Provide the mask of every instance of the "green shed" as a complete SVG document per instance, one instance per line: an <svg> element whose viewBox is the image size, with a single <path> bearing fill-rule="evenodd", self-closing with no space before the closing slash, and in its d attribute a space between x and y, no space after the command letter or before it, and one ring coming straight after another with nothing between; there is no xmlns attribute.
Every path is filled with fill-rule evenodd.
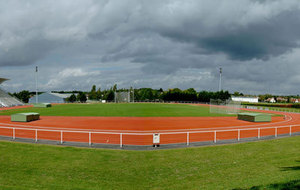
<svg viewBox="0 0 300 190"><path fill-rule="evenodd" d="M31 122L29 121L39 120L40 116L40 115L41 114L32 112L30 113L19 113L11 115L11 121L16 122Z"/></svg>
<svg viewBox="0 0 300 190"><path fill-rule="evenodd" d="M253 122L271 122L271 116L270 114L256 113L239 113L238 115L238 119L241 120Z"/></svg>
<svg viewBox="0 0 300 190"><path fill-rule="evenodd" d="M47 108L53 106L49 103L36 103L32 105L35 107L40 108Z"/></svg>

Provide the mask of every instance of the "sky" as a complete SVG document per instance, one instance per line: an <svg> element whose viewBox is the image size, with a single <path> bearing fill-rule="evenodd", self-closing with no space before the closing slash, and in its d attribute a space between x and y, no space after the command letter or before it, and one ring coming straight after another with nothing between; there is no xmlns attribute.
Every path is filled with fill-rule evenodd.
<svg viewBox="0 0 300 190"><path fill-rule="evenodd" d="M219 82L219 68L223 67L222 84L222 89L232 92L238 91L247 94L300 94L300 63L300 0L136 0L65 0L61 1L45 0L0 0L0 77L11 79L0 86L11 93L23 90L35 91L35 65L39 68L38 77L39 91L66 90L90 90L92 85L105 89L117 84L119 88L140 88L145 87L160 89L179 88L183 89L194 88L198 91L202 90L217 91Z"/></svg>

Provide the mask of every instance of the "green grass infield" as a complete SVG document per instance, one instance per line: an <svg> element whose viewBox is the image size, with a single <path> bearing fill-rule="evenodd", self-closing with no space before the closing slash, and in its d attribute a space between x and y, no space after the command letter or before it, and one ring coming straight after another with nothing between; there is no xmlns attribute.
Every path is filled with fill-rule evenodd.
<svg viewBox="0 0 300 190"><path fill-rule="evenodd" d="M0 189L116 189L238 189L300 189L300 136L288 138L230 145L153 151L131 151L65 147L17 143L0 141Z"/></svg>
<svg viewBox="0 0 300 190"><path fill-rule="evenodd" d="M41 116L101 116L108 117L106 116L118 117L116 116L123 117L206 117L235 116L237 115L218 114L210 113L209 106L190 105L184 104L173 104L151 103L137 103L131 104L127 103L120 104L111 103L107 104L68 104L54 105L50 108L37 108L33 107L10 110L4 110L0 111L0 115L9 115L17 113L26 112L35 112L40 113Z"/></svg>

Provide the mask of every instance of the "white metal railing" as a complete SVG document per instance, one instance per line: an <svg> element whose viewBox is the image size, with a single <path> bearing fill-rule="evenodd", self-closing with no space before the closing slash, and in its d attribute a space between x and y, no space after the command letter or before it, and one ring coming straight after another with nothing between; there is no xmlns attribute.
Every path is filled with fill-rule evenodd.
<svg viewBox="0 0 300 190"><path fill-rule="evenodd" d="M181 138L177 141L172 140L172 142L168 142L172 136L172 135L176 135L181 134L186 136L186 145L189 146L191 142L196 142L207 141L200 138L202 137L197 137L191 140L191 135L195 134L212 133L214 137L210 140L215 143L219 140L231 140L235 139L239 142L243 137L242 136L243 132L248 131L256 131L256 135L251 135L243 138L252 138L255 137L259 139L263 136L273 136L276 138L281 134L287 134L291 137L293 133L300 132L300 125L286 125L284 126L262 127L250 128L252 127L246 128L241 128L221 130L192 131L176 132L163 132L159 133L161 137L162 144L183 143ZM2 135L5 136L11 136L14 141L17 137L16 133L18 130L25 131L34 131L34 136L32 139L37 143L39 139L42 140L50 140L46 138L39 138L39 132L55 132L60 134L60 140L58 136L58 139L62 145L64 142L64 133L72 133L87 134L88 138L88 144L91 146L97 140L92 139L93 135L98 134L115 135L119 136L118 143L107 143L110 144L119 144L121 148L122 146L127 144L140 145L144 145L144 143L135 142L131 143L126 143L123 138L130 135L137 136L151 136L154 134L151 132L142 133L118 132L107 132L89 131L69 130L49 129L33 128L29 128L6 126L0 126L0 136L1 134L1 129L6 129L11 130L12 134L10 135ZM234 136L226 139L222 138L221 135L228 132L237 132ZM274 129L273 133L269 133L266 135L262 135L262 130ZM289 129L282 133L278 132L279 130L285 128ZM73 142L87 142L82 140L81 140ZM168 136L162 139L162 135L166 135ZM152 145L150 141L145 144ZM28 138L27 136L22 138Z"/></svg>

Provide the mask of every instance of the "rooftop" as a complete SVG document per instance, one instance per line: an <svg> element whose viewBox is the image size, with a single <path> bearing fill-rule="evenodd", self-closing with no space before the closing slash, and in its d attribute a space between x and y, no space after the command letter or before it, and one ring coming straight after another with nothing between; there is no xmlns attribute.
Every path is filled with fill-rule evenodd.
<svg viewBox="0 0 300 190"><path fill-rule="evenodd" d="M4 82L5 81L10 80L5 78L0 78L0 84Z"/></svg>

